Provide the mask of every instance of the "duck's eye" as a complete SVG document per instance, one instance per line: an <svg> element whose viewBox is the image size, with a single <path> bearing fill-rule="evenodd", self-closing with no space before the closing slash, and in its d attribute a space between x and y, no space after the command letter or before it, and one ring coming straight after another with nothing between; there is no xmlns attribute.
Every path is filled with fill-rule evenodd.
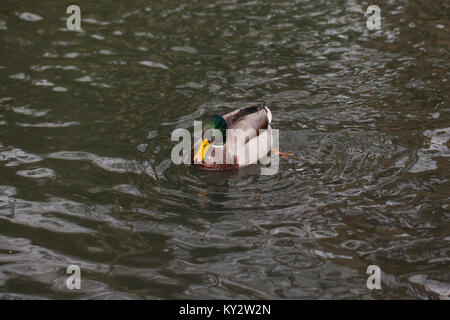
<svg viewBox="0 0 450 320"><path fill-rule="evenodd" d="M210 143L211 144L216 145L218 146L223 145L224 138L221 131L218 129L209 129L205 131L204 135L204 139L207 139Z"/></svg>
<svg viewBox="0 0 450 320"><path fill-rule="evenodd" d="M221 132L219 131L217 131L215 135L211 137L211 144L216 145L214 146L219 146L223 145L224 141L224 137L223 137Z"/></svg>

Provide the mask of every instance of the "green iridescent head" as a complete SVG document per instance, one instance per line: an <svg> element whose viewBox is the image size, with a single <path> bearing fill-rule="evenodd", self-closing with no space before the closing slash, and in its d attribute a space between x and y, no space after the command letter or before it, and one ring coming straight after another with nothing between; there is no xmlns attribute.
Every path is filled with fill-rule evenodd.
<svg viewBox="0 0 450 320"><path fill-rule="evenodd" d="M203 129L201 142L199 147L197 151L194 156L194 161L198 162L202 162L209 149L212 145L218 146L226 144L226 131L228 127L225 119L221 116L212 116L203 121ZM219 138L221 134L221 139Z"/></svg>
<svg viewBox="0 0 450 320"><path fill-rule="evenodd" d="M203 138L208 140L211 144L216 145L226 144L226 131L228 127L226 120L221 116L209 116L203 123ZM223 139L218 139L217 137L221 133ZM219 142L222 141L222 143Z"/></svg>

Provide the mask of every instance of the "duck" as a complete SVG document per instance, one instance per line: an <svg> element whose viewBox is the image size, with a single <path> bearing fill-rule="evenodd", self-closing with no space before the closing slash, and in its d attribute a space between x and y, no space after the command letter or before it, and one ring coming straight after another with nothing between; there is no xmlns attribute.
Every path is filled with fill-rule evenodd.
<svg viewBox="0 0 450 320"><path fill-rule="evenodd" d="M272 113L268 107L264 104L242 107L230 112L222 116L216 115L208 117L202 124L203 126L202 135L194 145L191 151L191 163L194 167L205 170L214 171L221 171L239 168L254 164L259 161L273 150L278 154L282 154L273 147L273 140L271 124L272 120Z"/></svg>

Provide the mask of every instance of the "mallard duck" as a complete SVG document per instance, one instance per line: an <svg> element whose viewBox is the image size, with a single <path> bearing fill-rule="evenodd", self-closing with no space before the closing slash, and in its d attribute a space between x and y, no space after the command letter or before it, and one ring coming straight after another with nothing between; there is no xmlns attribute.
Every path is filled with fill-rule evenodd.
<svg viewBox="0 0 450 320"><path fill-rule="evenodd" d="M196 167L207 170L220 171L246 166L255 163L263 157L267 155L272 149L272 130L270 124L272 120L272 115L270 110L264 105L259 104L256 106L243 107L222 116L213 116L203 122L203 126L202 137L195 143L191 153L191 163Z"/></svg>

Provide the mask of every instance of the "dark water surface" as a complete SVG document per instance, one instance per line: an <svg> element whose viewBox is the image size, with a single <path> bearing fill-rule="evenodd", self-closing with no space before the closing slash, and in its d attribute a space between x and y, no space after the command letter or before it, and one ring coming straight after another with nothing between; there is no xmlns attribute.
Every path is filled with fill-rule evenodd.
<svg viewBox="0 0 450 320"><path fill-rule="evenodd" d="M381 1L382 30L368 31L364 14L368 1L149 1L76 1L81 8L83 33L66 31L67 1L1 1L0 23L0 298L164 298L216 298L427 299L450 298L449 248L450 240L450 120L449 91L450 66L449 1ZM280 130L280 149L295 155L281 160L278 174L262 177L257 167L217 174L171 163L171 132L177 128L192 128L193 121L265 100L273 112L273 127ZM382 290L370 291L366 285L366 268L373 263L382 269ZM80 265L82 290L66 289L66 267L71 264Z"/></svg>

